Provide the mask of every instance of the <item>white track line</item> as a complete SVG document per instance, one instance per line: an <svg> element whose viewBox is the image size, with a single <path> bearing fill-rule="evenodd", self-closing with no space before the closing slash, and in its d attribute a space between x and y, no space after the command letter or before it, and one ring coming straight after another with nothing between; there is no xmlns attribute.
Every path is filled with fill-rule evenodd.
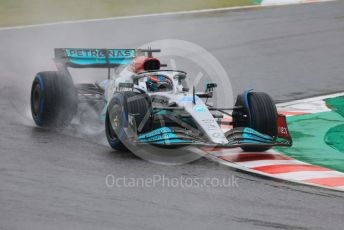
<svg viewBox="0 0 344 230"><path fill-rule="evenodd" d="M320 2L324 2L335 1L333 0L276 0L263 0L261 4L262 5L277 5L294 4L298 4L311 3Z"/></svg>
<svg viewBox="0 0 344 230"><path fill-rule="evenodd" d="M257 152L245 152L243 151L239 148L234 148L230 149L222 148L224 149L213 151L208 152L214 156L226 156L242 154L244 155L247 154L257 154ZM280 155L282 155L278 152L273 150L270 150L263 153L263 154Z"/></svg>
<svg viewBox="0 0 344 230"><path fill-rule="evenodd" d="M344 96L344 92L340 93L338 93L326 95L314 97L304 99L296 100L288 102L282 103L277 104L277 106L283 107L285 106L289 106L301 103L307 103L316 101L320 101L325 99L330 98L342 96Z"/></svg>
<svg viewBox="0 0 344 230"><path fill-rule="evenodd" d="M334 188L341 190L344 190L344 186L338 186Z"/></svg>
<svg viewBox="0 0 344 230"><path fill-rule="evenodd" d="M277 177L285 179L301 180L316 179L326 178L339 177L344 177L344 173L339 172L335 171L303 171L299 172L289 172L287 173L273 174Z"/></svg>
<svg viewBox="0 0 344 230"><path fill-rule="evenodd" d="M311 114L325 112L331 111L331 110L327 105L324 99L337 97L342 96L344 95L344 93L335 93L337 94L332 94L328 95L320 96L304 99L292 101L291 102L281 103L276 105L278 109L279 112L302 112L306 114ZM294 115L289 115L292 116Z"/></svg>
<svg viewBox="0 0 344 230"><path fill-rule="evenodd" d="M0 28L0 31L13 30L33 28L39 27L56 26L61 25L74 24L94 22L98 22L116 20L122 20L142 18L151 17L161 17L175 15L195 14L204 13L217 12L237 10L246 9L262 8L271 7L276 7L278 5L250 5L248 6L228 7L220 8L216 8L197 10L184 11L172 12L159 13L147 14L137 15L125 16L111 17L92 19L72 20L49 23L46 23L30 25L15 26L9 27L4 27ZM298 4L307 4L319 2L337 1L335 0L319 0L321 1L309 2L293 3L289 3L277 4L280 6L284 6Z"/></svg>
<svg viewBox="0 0 344 230"><path fill-rule="evenodd" d="M310 164L301 161L295 160L258 160L256 161L239 162L235 162L235 163L245 167L251 168L264 166L279 165L289 165L293 164L302 165L308 165Z"/></svg>

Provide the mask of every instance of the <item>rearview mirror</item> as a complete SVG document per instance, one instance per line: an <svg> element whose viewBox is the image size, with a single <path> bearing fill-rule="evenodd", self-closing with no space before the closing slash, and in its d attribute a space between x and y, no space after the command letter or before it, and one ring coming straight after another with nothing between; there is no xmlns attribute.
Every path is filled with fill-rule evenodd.
<svg viewBox="0 0 344 230"><path fill-rule="evenodd" d="M217 85L216 83L207 83L206 86L206 92L212 92L214 89L215 87L216 89Z"/></svg>

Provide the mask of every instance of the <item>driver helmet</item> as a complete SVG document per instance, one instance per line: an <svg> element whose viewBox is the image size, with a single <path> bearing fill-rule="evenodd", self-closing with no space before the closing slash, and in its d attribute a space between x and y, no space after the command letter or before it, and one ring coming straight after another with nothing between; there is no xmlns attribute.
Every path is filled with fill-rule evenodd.
<svg viewBox="0 0 344 230"><path fill-rule="evenodd" d="M148 91L153 92L159 92L168 91L172 90L173 86L171 81L168 77L161 75L152 75L147 77L147 81L146 82Z"/></svg>

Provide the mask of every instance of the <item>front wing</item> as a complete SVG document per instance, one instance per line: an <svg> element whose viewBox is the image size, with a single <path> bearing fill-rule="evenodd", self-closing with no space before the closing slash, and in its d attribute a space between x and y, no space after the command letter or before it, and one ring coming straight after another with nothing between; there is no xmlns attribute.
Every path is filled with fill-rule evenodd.
<svg viewBox="0 0 344 230"><path fill-rule="evenodd" d="M292 140L287 125L285 116L279 114L277 128L278 132L276 137L272 137L261 133L253 129L246 127L233 128L224 135L227 137L228 143L221 144L209 142L207 138L203 135L193 133L184 129L171 127L162 127L136 137L133 141L136 144L149 144L156 145L179 146L186 146L193 145L207 147L214 147L231 148L251 146L252 147L259 147L288 146L292 146Z"/></svg>

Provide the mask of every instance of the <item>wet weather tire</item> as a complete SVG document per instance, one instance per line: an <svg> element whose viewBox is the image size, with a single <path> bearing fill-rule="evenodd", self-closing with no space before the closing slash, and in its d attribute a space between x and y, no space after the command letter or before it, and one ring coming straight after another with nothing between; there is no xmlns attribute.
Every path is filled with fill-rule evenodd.
<svg viewBox="0 0 344 230"><path fill-rule="evenodd" d="M141 133L146 132L151 130L152 124L152 107L149 95L130 91L124 91L115 93L108 106L106 117L105 126L106 136L109 144L112 148L116 150L123 151L127 149L125 144L124 144L128 137L126 130L129 125L129 114L134 116L137 129L137 133Z"/></svg>
<svg viewBox="0 0 344 230"><path fill-rule="evenodd" d="M31 94L31 110L33 119L36 124L41 127L47 127L49 128L54 127L59 128L64 127L69 125L73 118L76 112L77 106L77 96L75 88L72 79L65 76L60 75L55 71L50 71L46 72L41 72L36 75L32 85Z"/></svg>
<svg viewBox="0 0 344 230"><path fill-rule="evenodd" d="M246 118L239 118L236 113L241 113L236 111L234 112L233 121L233 127L249 127L261 133L268 135L272 137L276 137L277 133L277 123L278 115L276 107L274 102L271 97L267 94L262 92L250 92L248 95L248 100L249 108L245 110L247 110ZM242 147L242 148L245 151L263 152L271 148L247 147ZM236 105L239 106L246 107L242 95L239 95L237 101Z"/></svg>

